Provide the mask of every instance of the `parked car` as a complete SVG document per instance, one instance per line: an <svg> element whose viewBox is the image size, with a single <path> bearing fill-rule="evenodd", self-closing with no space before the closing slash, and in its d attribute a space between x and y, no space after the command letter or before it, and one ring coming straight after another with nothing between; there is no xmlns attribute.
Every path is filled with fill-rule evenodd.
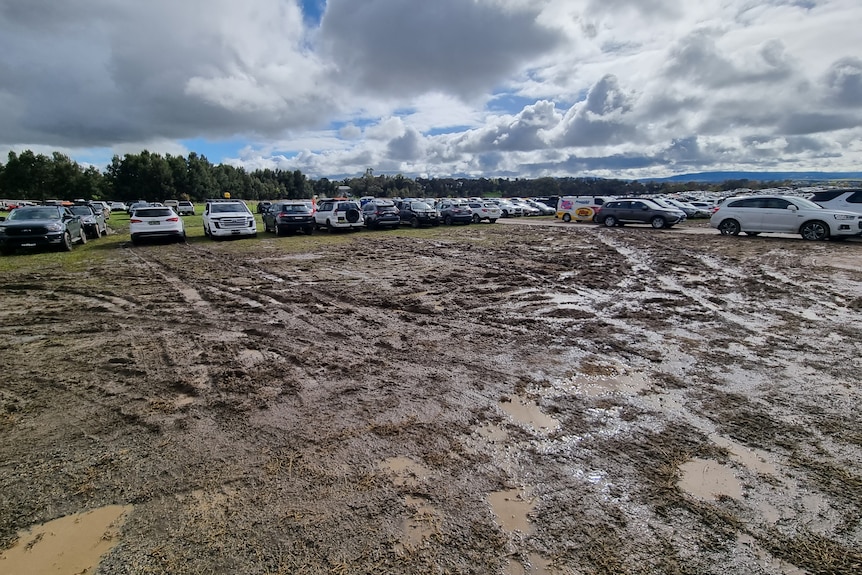
<svg viewBox="0 0 862 575"><path fill-rule="evenodd" d="M203 215L203 225L204 235L214 239L226 237L255 237L257 233L255 217L244 202L239 200L211 200L206 203Z"/></svg>
<svg viewBox="0 0 862 575"><path fill-rule="evenodd" d="M761 233L781 233L800 234L805 240L822 240L862 235L862 214L843 210L827 209L810 200L801 197L764 195L732 197L724 201L710 219L711 227L718 229L722 235L737 235L742 232L750 236L755 236Z"/></svg>
<svg viewBox="0 0 862 575"><path fill-rule="evenodd" d="M316 225L318 229L325 228L331 231L338 229L358 230L364 226L364 221L360 207L356 201L344 199L325 199L318 202L317 209L314 214Z"/></svg>
<svg viewBox="0 0 862 575"><path fill-rule="evenodd" d="M133 244L138 244L145 240L170 240L180 242L186 241L186 234L183 221L173 208L166 206L159 207L143 207L136 209L130 220L129 230Z"/></svg>
<svg viewBox="0 0 862 575"><path fill-rule="evenodd" d="M272 202L268 201L261 201L257 203L257 208L256 208L258 213L262 214L266 212L271 208L272 204Z"/></svg>
<svg viewBox="0 0 862 575"><path fill-rule="evenodd" d="M502 198L490 200L501 208L501 214L502 218L519 217L523 215L523 211L522 207L513 203L507 199Z"/></svg>
<svg viewBox="0 0 862 575"><path fill-rule="evenodd" d="M136 209L142 207L147 207L153 205L148 202L144 201L137 201L132 203L127 206L127 213L131 216Z"/></svg>
<svg viewBox="0 0 862 575"><path fill-rule="evenodd" d="M825 208L831 209L848 211L858 213L862 213L862 189L835 189L815 192L809 199L815 203Z"/></svg>
<svg viewBox="0 0 862 575"><path fill-rule="evenodd" d="M91 201L87 203L93 208L95 212L101 212L106 220L110 218L112 210L107 202L101 201Z"/></svg>
<svg viewBox="0 0 862 575"><path fill-rule="evenodd" d="M554 215L556 210L544 203L535 200L530 198L526 198L528 199L522 200L532 207L540 211L540 215L546 216L550 215Z"/></svg>
<svg viewBox="0 0 862 575"><path fill-rule="evenodd" d="M688 202L671 198L663 198L664 202L676 207L684 212L688 218L703 218L712 216L712 211L697 207Z"/></svg>
<svg viewBox="0 0 862 575"><path fill-rule="evenodd" d="M509 201L513 204L520 207L523 216L537 216L542 215L542 211L538 208L531 205L525 200L521 198L510 198Z"/></svg>
<svg viewBox="0 0 862 575"><path fill-rule="evenodd" d="M127 211L128 208L126 204L123 202L114 201L109 204L110 209L113 211Z"/></svg>
<svg viewBox="0 0 862 575"><path fill-rule="evenodd" d="M392 227L398 227L400 224L400 215L398 209L393 201L385 198L366 198L365 202L362 206L362 213L365 225L369 228Z"/></svg>
<svg viewBox="0 0 862 575"><path fill-rule="evenodd" d="M436 226L440 224L440 219L437 210L424 201L412 200L403 200L398 204L400 211L400 219L402 224L408 224L415 228L425 225Z"/></svg>
<svg viewBox="0 0 862 575"><path fill-rule="evenodd" d="M195 215L195 208L194 204L190 201L180 200L175 211L181 216L186 215Z"/></svg>
<svg viewBox="0 0 862 575"><path fill-rule="evenodd" d="M681 223L687 219L686 213L681 209L675 205L669 202L665 199L660 197L652 197L651 200L657 204L669 210L678 212L680 214L681 218L679 223Z"/></svg>
<svg viewBox="0 0 862 575"><path fill-rule="evenodd" d="M76 205L68 207L71 212L80 217L86 236L91 239L96 239L107 234L107 228L103 212L99 209L94 209L89 205Z"/></svg>
<svg viewBox="0 0 862 575"><path fill-rule="evenodd" d="M163 206L170 207L176 212L179 204L179 200L166 200L163 202Z"/></svg>
<svg viewBox="0 0 862 575"><path fill-rule="evenodd" d="M42 246L56 247L61 250L70 251L74 242L86 244L87 238L81 219L67 208L62 206L24 206L14 209L4 221L0 222L0 251L5 255L9 255L19 248L32 248Z"/></svg>
<svg viewBox="0 0 862 575"><path fill-rule="evenodd" d="M276 236L287 235L301 230L306 234L311 235L316 227L312 208L307 203L300 201L283 201L274 203L263 213L262 218L265 232L273 232Z"/></svg>
<svg viewBox="0 0 862 575"><path fill-rule="evenodd" d="M473 222L473 211L469 205L462 200L448 199L443 199L437 205L438 212L443 223L447 225L462 224L469 224Z"/></svg>
<svg viewBox="0 0 862 575"><path fill-rule="evenodd" d="M572 221L581 222L590 222L595 221L595 216L600 207L614 198L606 196L563 196L558 199L555 213L555 217L567 223Z"/></svg>
<svg viewBox="0 0 862 575"><path fill-rule="evenodd" d="M479 223L484 220L486 220L490 223L495 223L500 218L502 213L500 207L493 202L480 200L470 200L467 204L471 210L473 223Z"/></svg>
<svg viewBox="0 0 862 575"><path fill-rule="evenodd" d="M654 229L668 228L680 222L684 216L679 211L666 208L649 199L643 198L636 199L620 199L607 202L601 207L595 219L608 227L620 226L626 224L650 224Z"/></svg>

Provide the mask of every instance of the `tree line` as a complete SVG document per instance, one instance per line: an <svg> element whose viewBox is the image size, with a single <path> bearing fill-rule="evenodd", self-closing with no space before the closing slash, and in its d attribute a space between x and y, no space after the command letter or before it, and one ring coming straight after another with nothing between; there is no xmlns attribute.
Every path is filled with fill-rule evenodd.
<svg viewBox="0 0 862 575"><path fill-rule="evenodd" d="M229 197L250 200L298 199L316 197L331 197L337 194L340 186L349 186L355 195L382 197L550 197L568 195L638 195L679 192L696 189L717 191L748 187L773 187L787 184L783 182L755 182L736 180L710 186L698 183L643 182L613 179L574 177L522 179L496 178L409 178L402 175L374 175L370 168L361 176L334 181L324 178L310 179L297 169L293 171L264 169L250 172L241 167L212 163L204 156L192 152L187 156L151 153L145 150L137 154L115 155L103 172L92 166L84 167L57 151L48 156L27 150L20 153L9 152L7 162L0 165L0 198L16 200L78 199L123 201L181 199L199 202L212 198Z"/></svg>

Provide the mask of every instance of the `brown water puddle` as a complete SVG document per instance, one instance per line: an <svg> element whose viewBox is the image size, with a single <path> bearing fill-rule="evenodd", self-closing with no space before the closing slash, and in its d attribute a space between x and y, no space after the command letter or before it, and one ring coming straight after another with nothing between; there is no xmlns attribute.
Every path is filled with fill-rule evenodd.
<svg viewBox="0 0 862 575"><path fill-rule="evenodd" d="M508 531L520 531L525 533L530 530L530 524L528 516L535 506L533 501L526 499L521 489L511 489L490 493L488 497L490 504L494 513L498 518L498 522L502 528Z"/></svg>
<svg viewBox="0 0 862 575"><path fill-rule="evenodd" d="M416 487L432 473L431 470L407 457L395 457L384 460L380 466L385 470L395 475L393 479L394 485L399 486Z"/></svg>
<svg viewBox="0 0 862 575"><path fill-rule="evenodd" d="M94 572L101 558L119 543L120 530L133 507L114 505L60 518L31 528L18 534L18 541L13 547L0 554L0 572L7 574L50 575L83 575Z"/></svg>
<svg viewBox="0 0 862 575"><path fill-rule="evenodd" d="M537 431L547 433L559 427L559 421L545 414L535 402L518 397L507 400L501 401L498 406L517 422L531 427Z"/></svg>
<svg viewBox="0 0 862 575"><path fill-rule="evenodd" d="M701 500L717 500L721 495L738 499L742 498L742 485L730 467L711 460L696 458L685 463L680 467L681 477L679 485L684 491Z"/></svg>
<svg viewBox="0 0 862 575"><path fill-rule="evenodd" d="M441 513L426 500L422 498L408 495L405 499L405 504L411 512L411 516L402 521L402 541L395 545L395 553L404 554L410 550L418 548L426 541L441 533L440 526L442 519Z"/></svg>

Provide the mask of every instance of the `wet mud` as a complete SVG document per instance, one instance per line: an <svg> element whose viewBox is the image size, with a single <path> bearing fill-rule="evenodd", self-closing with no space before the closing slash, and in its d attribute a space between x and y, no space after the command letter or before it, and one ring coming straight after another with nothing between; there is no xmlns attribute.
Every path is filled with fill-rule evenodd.
<svg viewBox="0 0 862 575"><path fill-rule="evenodd" d="M111 540L89 573L145 573L772 574L849 574L862 572L862 430L859 374L862 369L862 244L852 241L815 243L781 237L727 238L710 233L575 225L501 223L413 230L115 248L78 267L12 271L0 278L0 367L0 574L43 523L108 508L123 513L97 528Z"/></svg>

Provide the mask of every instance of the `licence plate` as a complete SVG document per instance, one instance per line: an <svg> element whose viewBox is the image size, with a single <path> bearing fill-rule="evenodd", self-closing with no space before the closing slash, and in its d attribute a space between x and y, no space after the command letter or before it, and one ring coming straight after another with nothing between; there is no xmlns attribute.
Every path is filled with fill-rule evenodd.
<svg viewBox="0 0 862 575"><path fill-rule="evenodd" d="M148 224L151 225L160 225L160 222L158 221L149 221Z"/></svg>
<svg viewBox="0 0 862 575"><path fill-rule="evenodd" d="M38 244L34 243L23 243L19 245L22 247L34 247Z"/></svg>

